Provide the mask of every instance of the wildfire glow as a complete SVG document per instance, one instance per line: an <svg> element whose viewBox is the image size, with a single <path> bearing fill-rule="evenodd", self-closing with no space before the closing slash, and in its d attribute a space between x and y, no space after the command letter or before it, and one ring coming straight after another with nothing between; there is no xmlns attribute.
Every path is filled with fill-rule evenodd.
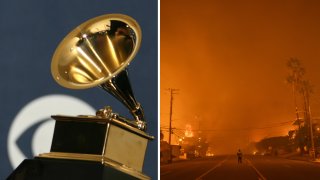
<svg viewBox="0 0 320 180"><path fill-rule="evenodd" d="M187 124L186 127L185 133L185 137L193 137L194 136L191 125L189 124Z"/></svg>

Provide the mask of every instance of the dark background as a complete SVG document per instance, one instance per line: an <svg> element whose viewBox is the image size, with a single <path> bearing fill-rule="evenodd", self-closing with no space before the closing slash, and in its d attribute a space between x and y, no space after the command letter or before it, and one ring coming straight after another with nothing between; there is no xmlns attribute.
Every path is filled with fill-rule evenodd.
<svg viewBox="0 0 320 180"><path fill-rule="evenodd" d="M62 0L31 0L27 1L17 0L0 0L0 77L2 81L0 87L0 140L1 144L0 157L0 179L5 179L13 170L8 159L7 140L10 126L17 113L28 103L33 100L42 96L53 94L63 94L76 97L90 104L94 109L98 109L110 104L115 111L126 116L128 115L127 110L123 105L110 95L98 88L94 88L83 90L72 90L64 88L58 85L51 76L50 67L52 55L60 41L72 30L77 26L87 20L100 15L114 13L119 13L128 15L132 17L140 24L142 31L142 43L139 51L135 58L129 66L129 75L132 87L137 100L143 105L148 125L147 133L154 136L157 139L157 134L158 124L157 120L158 76L157 43L158 19L158 2L155 0L133 0L129 1L117 0L99 1L101 0L70 0L66 1ZM149 142L143 170L142 171L153 179L157 179L157 140ZM27 149L31 146L26 146L21 148Z"/></svg>

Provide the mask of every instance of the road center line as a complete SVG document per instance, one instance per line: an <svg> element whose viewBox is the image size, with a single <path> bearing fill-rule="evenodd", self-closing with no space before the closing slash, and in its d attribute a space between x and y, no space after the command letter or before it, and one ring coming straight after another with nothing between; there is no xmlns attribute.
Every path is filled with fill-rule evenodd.
<svg viewBox="0 0 320 180"><path fill-rule="evenodd" d="M215 169L222 165L229 157L226 158L220 162L215 166L210 169L209 170L198 177L197 176L196 180L200 180L205 176L211 172Z"/></svg>
<svg viewBox="0 0 320 180"><path fill-rule="evenodd" d="M249 165L251 167L252 167L253 170L258 174L259 178L259 179L263 180L267 180L257 168L252 164L250 160L246 159L245 159Z"/></svg>

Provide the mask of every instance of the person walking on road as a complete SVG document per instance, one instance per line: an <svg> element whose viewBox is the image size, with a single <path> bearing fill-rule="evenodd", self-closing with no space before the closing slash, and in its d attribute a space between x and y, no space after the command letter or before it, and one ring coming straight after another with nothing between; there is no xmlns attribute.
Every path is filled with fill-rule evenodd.
<svg viewBox="0 0 320 180"><path fill-rule="evenodd" d="M241 164L242 162L242 153L240 149L239 149L237 153L238 160L238 164Z"/></svg>

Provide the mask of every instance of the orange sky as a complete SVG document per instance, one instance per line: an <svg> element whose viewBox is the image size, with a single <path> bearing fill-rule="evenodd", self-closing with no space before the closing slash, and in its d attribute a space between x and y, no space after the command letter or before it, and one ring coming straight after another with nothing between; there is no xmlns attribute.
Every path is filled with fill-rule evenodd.
<svg viewBox="0 0 320 180"><path fill-rule="evenodd" d="M286 64L287 60L292 57L298 58L306 69L306 77L314 87L314 93L311 100L312 116L320 117L320 15L320 1L288 0L196 0L161 0L160 5L160 127L165 130L169 125L169 106L170 94L168 88L180 89L178 94L174 95L173 118L172 124L177 135L184 135L180 129L185 128L186 124L191 124L194 129L200 129L206 132L210 143L219 151L236 151L237 147L242 147L250 141L256 141L264 137L280 135L286 135L289 129L293 129L291 125L276 127L280 123L294 120L295 116L291 87L284 81L289 73ZM166 140L169 134L164 134Z"/></svg>

